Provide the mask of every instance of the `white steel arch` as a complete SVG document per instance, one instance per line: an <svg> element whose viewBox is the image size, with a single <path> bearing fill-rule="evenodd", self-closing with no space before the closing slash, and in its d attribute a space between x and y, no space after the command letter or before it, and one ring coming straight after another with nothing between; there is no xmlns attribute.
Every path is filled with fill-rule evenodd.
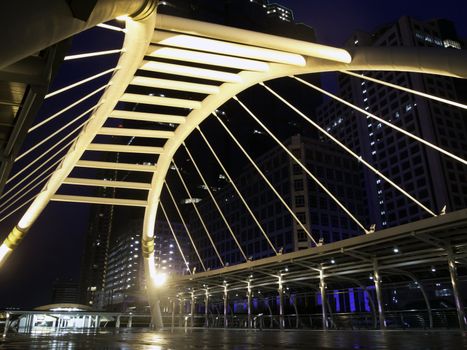
<svg viewBox="0 0 467 350"><path fill-rule="evenodd" d="M142 247L147 281L157 281L161 277L155 269L154 256L154 227L161 192L174 155L189 135L214 111L234 96L256 84L276 78L311 73L347 70L382 70L420 72L467 78L466 53L454 50L403 48L356 48L352 55L346 50L213 24L155 14L140 21L127 20L124 45L117 68L97 107L92 114L88 123L44 188L34 200L15 228L0 247L0 262L10 254L40 214L50 200L140 206L145 208L142 238ZM147 191L147 201L56 195L57 191L62 184L132 188ZM153 174L151 184L125 183L121 181L110 182L97 179L72 179L67 176L76 167L86 167L148 172ZM102 152L106 151L159 154L157 164L150 165L96 162L82 159L84 152ZM109 128L103 126L108 118L117 118L178 124L176 131ZM93 143L95 135L118 135L144 137L166 140L163 147L151 147ZM201 102L191 99L170 98L125 92L130 85L200 93L207 95ZM157 106L185 108L190 110L187 116L138 112L115 109L118 102L142 103ZM162 327L162 320L158 304L157 283L148 282L148 290L154 324L158 328ZM183 79L165 79L143 76L140 71L167 73ZM185 77L217 81L218 85L182 81ZM167 63L152 61L151 57L169 59L181 63ZM208 64L210 68L194 67L185 63Z"/></svg>

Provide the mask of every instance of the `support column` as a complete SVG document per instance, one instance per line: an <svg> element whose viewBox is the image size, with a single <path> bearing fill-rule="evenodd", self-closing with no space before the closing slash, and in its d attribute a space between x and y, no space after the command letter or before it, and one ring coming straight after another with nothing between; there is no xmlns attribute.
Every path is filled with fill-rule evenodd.
<svg viewBox="0 0 467 350"><path fill-rule="evenodd" d="M419 287L424 299L427 309L428 316L429 320L429 328L432 329L433 327L433 320L432 311L428 296L423 285L419 282L418 283Z"/></svg>
<svg viewBox="0 0 467 350"><path fill-rule="evenodd" d="M448 260L448 264L451 281L453 292L453 294L455 301L459 326L461 330L465 330L467 325L465 316L463 300L460 294L458 281L457 268L455 264L455 257L451 247L447 247Z"/></svg>
<svg viewBox="0 0 467 350"><path fill-rule="evenodd" d="M322 308L321 306L322 312L322 324L323 330L327 330L328 329L327 316L327 312L326 307L327 303L326 290L326 286L324 280L324 271L321 267L320 272L320 282L319 286L321 298L321 302Z"/></svg>
<svg viewBox="0 0 467 350"><path fill-rule="evenodd" d="M130 315L128 320L127 327L128 328L132 328L132 315Z"/></svg>
<svg viewBox="0 0 467 350"><path fill-rule="evenodd" d="M121 315L118 315L116 321L116 326L115 326L117 329L120 328L121 320Z"/></svg>
<svg viewBox="0 0 467 350"><path fill-rule="evenodd" d="M8 313L7 312L6 317L5 324L3 332L3 337L5 338L7 334L10 322L10 314Z"/></svg>
<svg viewBox="0 0 467 350"><path fill-rule="evenodd" d="M205 293L205 327L209 327L209 316L208 312L209 306L209 293L208 288L206 288Z"/></svg>
<svg viewBox="0 0 467 350"><path fill-rule="evenodd" d="M179 298L179 327L182 327L184 323L184 311L185 301L182 297L180 300Z"/></svg>
<svg viewBox="0 0 467 350"><path fill-rule="evenodd" d="M154 328L158 330L160 330L164 328L161 309L160 302L160 290L156 289L156 287L151 285L151 283L149 283L148 288L148 295L151 313L151 323Z"/></svg>
<svg viewBox="0 0 467 350"><path fill-rule="evenodd" d="M278 284L279 304L279 323L280 329L284 329L285 324L284 319L284 306L283 289L282 278L282 274L280 274Z"/></svg>
<svg viewBox="0 0 467 350"><path fill-rule="evenodd" d="M32 332L33 324L33 316L34 315L30 314L28 316L28 323L27 332L30 333Z"/></svg>
<svg viewBox="0 0 467 350"><path fill-rule="evenodd" d="M97 315L95 319L95 329L98 329L100 325L100 316Z"/></svg>
<svg viewBox="0 0 467 350"><path fill-rule="evenodd" d="M380 329L385 329L386 327L385 317L384 312L384 308L382 292L381 287L381 277L379 272L377 260L373 259L374 278L375 290L377 299L378 311L379 321L380 325Z"/></svg>
<svg viewBox="0 0 467 350"><path fill-rule="evenodd" d="M251 283L252 282L248 281L247 290L247 302L248 318L247 320L248 328L252 328L252 296Z"/></svg>
<svg viewBox="0 0 467 350"><path fill-rule="evenodd" d="M192 291L191 296L190 313L190 327L194 327L194 322L195 304L195 300L194 291Z"/></svg>
<svg viewBox="0 0 467 350"><path fill-rule="evenodd" d="M172 306L171 324L172 331L175 325L175 312L176 304L175 299L174 299L171 304Z"/></svg>
<svg viewBox="0 0 467 350"><path fill-rule="evenodd" d="M227 328L228 326L227 312L228 310L228 292L227 285L224 285L224 295L223 299L224 303L224 328Z"/></svg>

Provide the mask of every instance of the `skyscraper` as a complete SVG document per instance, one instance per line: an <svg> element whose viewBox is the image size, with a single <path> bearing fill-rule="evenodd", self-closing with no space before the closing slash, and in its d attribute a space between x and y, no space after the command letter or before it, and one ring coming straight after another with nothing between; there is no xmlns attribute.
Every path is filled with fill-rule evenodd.
<svg viewBox="0 0 467 350"><path fill-rule="evenodd" d="M448 211L464 208L467 204L466 167L454 160L437 152L365 115L349 108L338 102L332 100L319 107L316 114L319 123L377 168L425 205L439 214L445 205ZM457 108L375 83L343 74L338 75L339 94L342 98L377 116L465 159L467 154L467 128L465 112ZM456 35L453 23L445 20L419 21L409 17L402 17L397 22L382 27L372 34L357 32L347 41L347 46L418 46L443 48L447 50L460 49L460 42ZM366 185L371 211L371 221L379 228L394 226L427 217L428 213L390 185L367 170L363 181ZM452 78L424 74L388 72L364 72L366 76L452 100L458 100L457 82Z"/></svg>
<svg viewBox="0 0 467 350"><path fill-rule="evenodd" d="M362 231L304 171L299 164L292 160L280 147L276 146L257 158L255 162L299 219L317 242L327 243L362 234ZM363 222L367 222L367 211L363 188L360 183L361 167L336 147L318 139L295 135L284 142L288 148L343 204ZM289 252L307 248L314 245L303 229L252 166L248 165L233 181L253 211L276 250L284 252ZM216 192L215 197L221 209L248 258L257 259L273 255L272 249L231 185L227 183L224 188ZM244 261L241 254L221 217L210 198L206 196L203 201L197 204L208 231L212 236L225 263L234 264ZM190 229L207 268L219 268L219 262L204 229L194 212L190 219Z"/></svg>
<svg viewBox="0 0 467 350"><path fill-rule="evenodd" d="M130 220L123 226L114 230L109 248L103 292L102 307L124 311L131 307L145 308L146 304L145 282L143 260L140 240L142 228L142 221L138 219ZM187 273L187 268L179 251L171 230L167 222L157 220L155 228L155 258L156 268L168 275L175 274L181 275ZM179 238L184 236L184 227L178 223L170 223L175 233ZM179 239L182 251L186 254L185 258L189 260L189 249L185 241Z"/></svg>

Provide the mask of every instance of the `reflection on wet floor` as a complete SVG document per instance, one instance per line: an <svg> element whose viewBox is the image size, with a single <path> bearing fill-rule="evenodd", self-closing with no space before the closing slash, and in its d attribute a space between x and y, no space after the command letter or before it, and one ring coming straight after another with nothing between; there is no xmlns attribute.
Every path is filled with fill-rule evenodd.
<svg viewBox="0 0 467 350"><path fill-rule="evenodd" d="M237 350L250 349L396 349L467 349L467 333L456 331L379 331L290 331L268 330L261 331L210 329L163 331L158 332L147 329L138 329L105 330L94 332L80 333L66 332L51 334L10 334L5 338L0 338L0 349L40 349L61 350L84 349L112 349L131 350L135 349L154 350L204 349L228 350L233 349Z"/></svg>

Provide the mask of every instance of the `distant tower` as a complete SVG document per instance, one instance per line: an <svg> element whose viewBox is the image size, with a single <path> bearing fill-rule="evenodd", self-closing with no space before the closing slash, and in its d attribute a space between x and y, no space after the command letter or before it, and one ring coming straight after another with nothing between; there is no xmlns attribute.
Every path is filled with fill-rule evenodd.
<svg viewBox="0 0 467 350"><path fill-rule="evenodd" d="M424 204L439 214L446 204L448 212L467 207L467 192L466 179L467 167L372 119L343 105L342 103L331 100L320 107L316 113L318 122L330 132ZM340 96L353 104L462 157L467 158L467 133L466 112L457 108L375 83L341 74L338 77ZM460 42L455 33L453 23L446 20L419 21L409 17L402 17L397 22L383 27L371 34L356 32L348 41L347 46L422 46L448 50L461 49ZM377 229L394 226L428 217L427 213L401 193L367 170L362 182L366 186L371 210L371 221L376 224ZM363 72L368 76L394 84L457 101L462 91L457 88L454 78L431 75L400 72Z"/></svg>

